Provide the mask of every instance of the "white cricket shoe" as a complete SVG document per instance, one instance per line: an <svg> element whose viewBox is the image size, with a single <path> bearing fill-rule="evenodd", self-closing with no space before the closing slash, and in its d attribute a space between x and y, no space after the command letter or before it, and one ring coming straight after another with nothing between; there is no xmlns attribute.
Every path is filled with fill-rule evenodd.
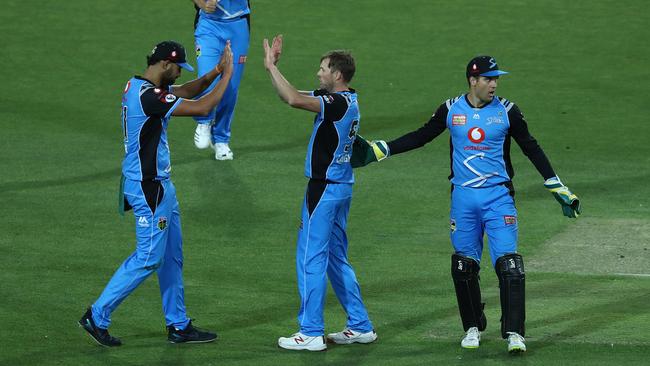
<svg viewBox="0 0 650 366"><path fill-rule="evenodd" d="M199 123L195 129L194 142L196 147L200 149L205 149L211 146L211 124L204 124Z"/></svg>
<svg viewBox="0 0 650 366"><path fill-rule="evenodd" d="M280 337L278 340L278 346L281 348L291 350L297 350L320 351L326 350L327 346L325 342L325 336L308 336L301 333L296 333L288 337Z"/></svg>
<svg viewBox="0 0 650 366"><path fill-rule="evenodd" d="M340 332L327 334L327 340L337 344L343 344L360 343L365 344L374 342L377 338L376 332L374 330L365 333L357 332L351 329L347 328Z"/></svg>
<svg viewBox="0 0 650 366"><path fill-rule="evenodd" d="M218 160L233 160L233 153L230 149L228 143L216 143L214 144L215 154L215 159Z"/></svg>
<svg viewBox="0 0 650 366"><path fill-rule="evenodd" d="M474 349L479 347L480 341L480 332L477 327L470 327L463 338L461 342L461 347L463 348L470 349Z"/></svg>
<svg viewBox="0 0 650 366"><path fill-rule="evenodd" d="M508 344L508 352L512 354L512 353L516 353L525 352L526 350L525 340L522 336L515 332L508 332L508 336L507 340Z"/></svg>

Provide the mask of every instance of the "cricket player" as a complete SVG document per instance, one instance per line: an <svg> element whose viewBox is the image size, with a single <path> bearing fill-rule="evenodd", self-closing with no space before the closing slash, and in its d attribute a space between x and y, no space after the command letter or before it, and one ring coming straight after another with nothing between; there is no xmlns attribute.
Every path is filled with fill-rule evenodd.
<svg viewBox="0 0 650 366"><path fill-rule="evenodd" d="M231 126L238 94L239 85L244 71L249 46L250 30L250 9L248 0L192 0L198 9L198 20L195 24L195 39L198 73L201 76L213 69L219 61L225 46L229 40L232 45L234 68L233 75L220 104L206 116L198 116L194 118L197 123L194 138L195 146L200 149L205 149L213 145L216 160L231 160L235 157L229 145L231 134ZM216 81L204 92L209 92L215 85Z"/></svg>
<svg viewBox="0 0 650 366"><path fill-rule="evenodd" d="M171 85L181 75L181 70L194 71L186 61L185 48L172 40L158 43L147 58L147 67L143 75L131 78L126 84L122 98L122 123L125 153L122 168L121 202L126 210L133 209L136 231L136 249L119 267L99 297L80 319L79 323L99 345L109 347L121 345L121 341L109 334L108 328L111 323L111 315L123 300L153 273L157 273L165 318L168 331L168 340L173 343L199 343L215 341L217 334L195 328L186 313L182 272L183 262L179 205L176 198L175 188L170 179L171 164L166 130L171 116L188 116L207 115L221 100L233 72L232 53L228 43L218 65L201 77L181 85ZM220 74L221 79L213 90L196 100L191 99L206 89Z"/></svg>
<svg viewBox="0 0 650 366"><path fill-rule="evenodd" d="M359 148L354 150L356 155L366 155L352 157L356 167L421 147L448 129L450 133L451 174L449 178L452 186L450 220L450 238L455 251L451 258L451 274L455 287L462 325L466 333L460 344L465 348L479 348L480 332L487 328L479 284L479 276L484 234L488 237L489 253L499 281L501 308L501 331L510 353L525 352L525 275L522 255L517 253L518 239L517 213L514 202L513 169L509 155L512 137L545 180L544 186L550 190L561 205L565 216L575 218L581 213L580 200L558 178L544 152L530 133L521 111L515 104L495 94L499 77L508 73L499 69L494 57L478 55L469 62L465 71L470 92L443 102L423 127L390 142L376 141L369 144L359 139Z"/></svg>
<svg viewBox="0 0 650 366"><path fill-rule="evenodd" d="M305 174L309 179L302 209L302 217L298 234L296 258L297 280L301 303L298 318L300 329L298 333L278 339L278 346L285 349L296 350L322 351L326 349L323 314L328 278L340 302L347 314L347 325L343 331L329 334L328 339L332 342L342 344L375 342L377 337L361 297L360 288L347 257L348 240L346 234L347 219L351 201L354 178L350 161L353 145L359 126L360 117L356 91L348 86L355 72L354 58L346 51L331 51L322 57L317 75L320 81L320 89L312 92L298 91L287 81L276 66L282 50L282 35L274 37L271 47L264 39L265 67L270 75L272 83L281 99L292 107L302 109L316 113L305 163Z"/></svg>

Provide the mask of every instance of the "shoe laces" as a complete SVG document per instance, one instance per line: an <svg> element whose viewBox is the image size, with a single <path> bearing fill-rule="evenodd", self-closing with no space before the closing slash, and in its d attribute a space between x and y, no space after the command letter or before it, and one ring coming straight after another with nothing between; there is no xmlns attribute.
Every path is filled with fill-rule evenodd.
<svg viewBox="0 0 650 366"><path fill-rule="evenodd" d="M514 341L525 342L525 341L524 337L519 334L515 332L507 332L509 341Z"/></svg>

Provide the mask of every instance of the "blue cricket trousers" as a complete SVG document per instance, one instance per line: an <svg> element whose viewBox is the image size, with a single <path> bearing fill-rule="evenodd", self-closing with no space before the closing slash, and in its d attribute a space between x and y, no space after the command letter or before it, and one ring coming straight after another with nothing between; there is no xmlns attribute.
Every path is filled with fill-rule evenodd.
<svg viewBox="0 0 650 366"><path fill-rule="evenodd" d="M298 319L301 333L310 336L324 335L324 319L323 315L328 277L339 301L347 314L347 327L360 332L370 332L373 327L361 297L360 288L353 269L347 258L348 241L346 234L347 219L352 197L352 184L336 184L310 180L302 208L301 226L298 233L296 258L297 280L301 303Z"/></svg>
<svg viewBox="0 0 650 366"><path fill-rule="evenodd" d="M181 226L179 208L174 185L169 179L161 181L137 181L126 179L124 183L124 196L133 209L136 229L136 249L119 267L97 300L92 306L93 320L99 328L108 328L111 322L111 315L121 302L148 277L155 272L157 273L166 325L171 325L183 330L189 322L185 307L182 271L183 263Z"/></svg>

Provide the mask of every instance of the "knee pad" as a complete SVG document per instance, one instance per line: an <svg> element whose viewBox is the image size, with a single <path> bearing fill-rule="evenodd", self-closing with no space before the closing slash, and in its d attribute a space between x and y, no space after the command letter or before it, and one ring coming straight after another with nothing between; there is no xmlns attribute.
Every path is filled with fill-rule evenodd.
<svg viewBox="0 0 650 366"><path fill-rule="evenodd" d="M508 332L515 332L523 336L525 335L525 275L522 256L515 253L505 255L497 259L495 268L499 281L501 307L502 311L501 324L502 338L507 338Z"/></svg>
<svg viewBox="0 0 650 366"><path fill-rule="evenodd" d="M471 258L455 254L451 256L451 273L455 288L461 320L465 331L472 327L478 327L481 332L486 328L487 322L483 310L485 304L481 302L480 281L479 275L480 267L477 261Z"/></svg>

